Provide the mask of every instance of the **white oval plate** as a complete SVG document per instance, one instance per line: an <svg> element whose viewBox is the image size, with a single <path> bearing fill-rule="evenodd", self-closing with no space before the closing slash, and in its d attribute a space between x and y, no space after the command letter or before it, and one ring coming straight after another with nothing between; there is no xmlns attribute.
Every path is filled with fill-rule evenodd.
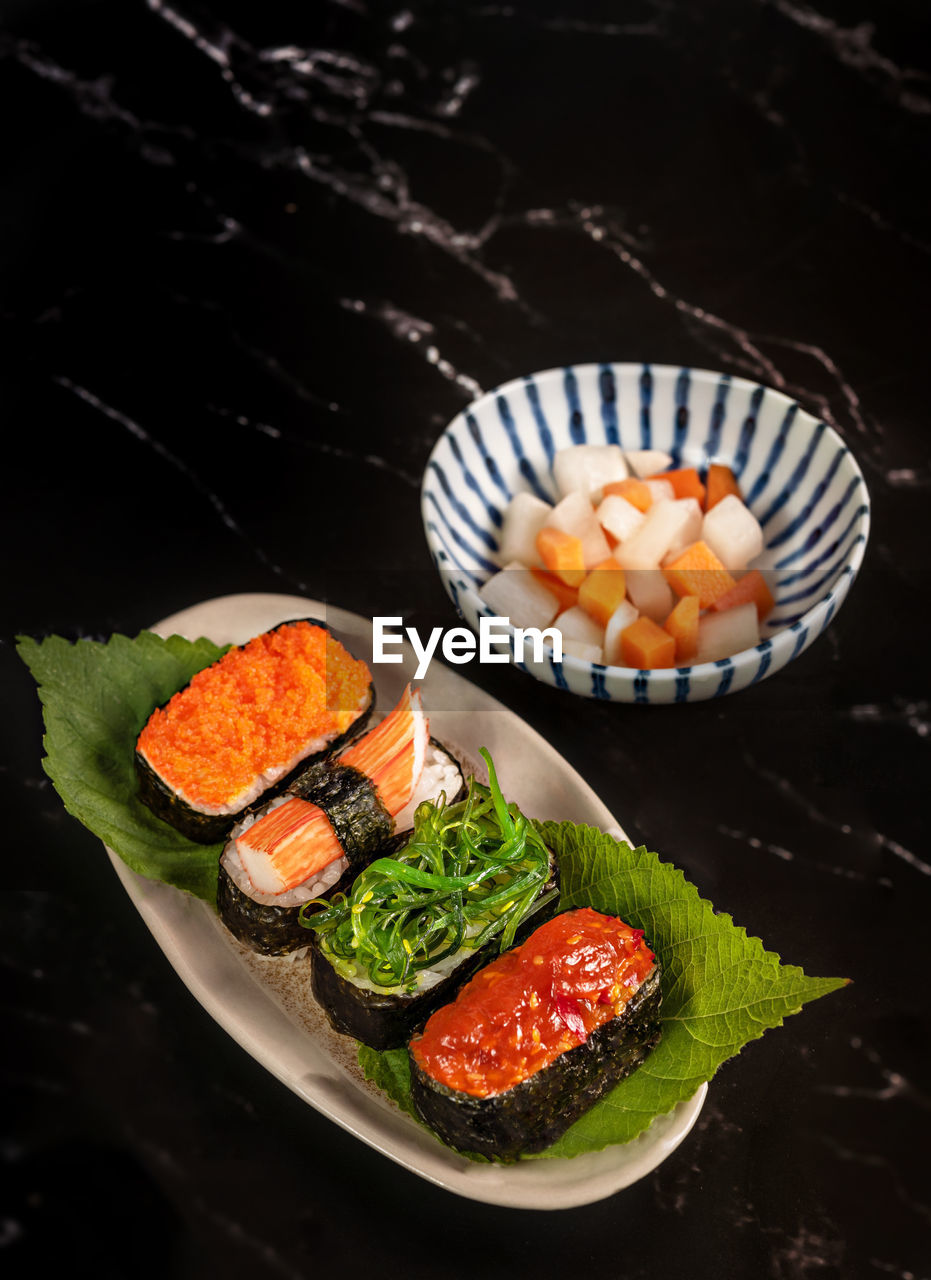
<svg viewBox="0 0 931 1280"><path fill-rule="evenodd" d="M441 1144L366 1081L357 1065L355 1042L333 1032L311 994L303 958L262 958L238 946L206 902L134 873L108 849L122 883L170 963L200 1004L244 1049L307 1103L372 1147L409 1170L454 1193L491 1204L538 1209L569 1208L602 1199L640 1179L666 1158L690 1131L705 1099L706 1085L630 1143L573 1158L539 1159L506 1166L470 1162ZM626 838L612 815L591 789L542 737L490 696L445 667L433 663L422 688L433 734L467 758L477 758L481 745L490 749L506 793L529 815L586 822ZM206 636L219 644L239 644L286 619L311 616L325 621L358 657L371 654L371 624L367 619L301 597L251 593L207 601L165 619L151 629L162 635ZM390 708L414 673L412 654L406 653L402 664L373 666L379 704Z"/></svg>

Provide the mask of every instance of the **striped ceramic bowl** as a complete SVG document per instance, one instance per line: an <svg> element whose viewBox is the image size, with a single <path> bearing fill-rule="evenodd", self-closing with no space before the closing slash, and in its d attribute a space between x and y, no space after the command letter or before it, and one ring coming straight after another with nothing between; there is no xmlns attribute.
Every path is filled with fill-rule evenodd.
<svg viewBox="0 0 931 1280"><path fill-rule="evenodd" d="M542 681L587 697L642 703L699 700L735 692L775 673L805 650L830 625L863 560L870 523L868 491L856 460L835 431L782 393L738 377L689 368L625 363L576 365L518 378L481 397L452 421L433 448L422 482L422 511L428 546L447 592L463 619L477 631L481 616L494 616L481 597L482 584L498 567L496 556L503 511L514 494L524 489L552 502L557 495L551 469L554 451L576 443L616 443L627 449L657 448L673 455L673 466L706 467L712 460L729 465L739 480L744 498L764 529L765 550L754 564L763 569L777 602L759 645L724 659L681 668L644 670L595 664L568 655L562 663L553 663L548 650L536 661L529 643L513 658L517 665Z"/></svg>

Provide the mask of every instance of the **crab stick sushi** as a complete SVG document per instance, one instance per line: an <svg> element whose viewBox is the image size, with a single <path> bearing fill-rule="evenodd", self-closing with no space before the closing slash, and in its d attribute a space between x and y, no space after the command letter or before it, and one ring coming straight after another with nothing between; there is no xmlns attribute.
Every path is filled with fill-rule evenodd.
<svg viewBox="0 0 931 1280"><path fill-rule="evenodd" d="M413 832L393 854L374 859L344 891L301 918L314 937L310 953L312 991L334 1029L378 1050L402 1048L433 1012L452 999L459 987L495 953L513 946L557 910L559 896L558 868L552 851L516 805L507 804L499 788L490 755L482 749L490 772L487 788L472 776L466 798L425 806L417 813Z"/></svg>
<svg viewBox="0 0 931 1280"><path fill-rule="evenodd" d="M447 1143L459 1150L505 1160L545 1149L618 1082L637 1068L660 1039L660 969L641 932L614 918L585 907L559 915L537 928L522 945L508 952L478 972L451 1003L434 1013L409 1046L413 1103L420 1117Z"/></svg>
<svg viewBox="0 0 931 1280"><path fill-rule="evenodd" d="M303 770L284 793L248 816L233 832L221 858L218 897L220 916L239 941L264 954L281 954L308 945L310 938L297 919L302 905L338 887L344 877L352 877L378 853L390 847L396 832L407 830L418 804L441 793L455 795L463 788L461 768L441 746L431 740L420 696L408 686L398 704L381 723L342 751Z"/></svg>
<svg viewBox="0 0 931 1280"><path fill-rule="evenodd" d="M223 839L249 808L275 789L280 790L298 767L341 746L363 729L373 706L373 688L368 665L352 656L324 625L308 619L285 623L228 652L150 716L137 741L136 762L141 798L156 814L194 840L207 844Z"/></svg>

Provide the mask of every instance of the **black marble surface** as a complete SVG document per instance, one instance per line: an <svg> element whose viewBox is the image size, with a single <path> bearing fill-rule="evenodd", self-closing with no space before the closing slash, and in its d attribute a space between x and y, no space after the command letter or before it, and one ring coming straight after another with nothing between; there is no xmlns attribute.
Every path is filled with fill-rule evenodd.
<svg viewBox="0 0 931 1280"><path fill-rule="evenodd" d="M6 0L0 46L4 154L2 214L3 628L3 1112L0 1268L33 1277L47 1268L97 1276L560 1276L924 1280L931 1274L931 1132L926 941L931 882L924 818L929 738L926 625L929 464L926 385L930 232L925 189L931 104L927 6L908 0L753 0L377 4L376 0L244 3L227 0ZM873 500L873 535L861 575L828 633L779 676L721 702L648 709L579 702L507 668L470 668L470 674L557 744L630 831L684 869L705 894L792 963L854 982L751 1045L717 1075L696 1129L670 1159L630 1189L588 1207L548 1214L488 1207L437 1189L376 1154L309 1109L240 1050L191 998L136 915L95 838L68 817L42 771L39 704L11 637L128 635L198 600L244 590L308 593L363 614L398 613L420 628L454 621L425 552L418 506L419 475L440 428L482 388L559 363L604 359L681 363L743 373L784 389L835 426L861 462Z"/></svg>

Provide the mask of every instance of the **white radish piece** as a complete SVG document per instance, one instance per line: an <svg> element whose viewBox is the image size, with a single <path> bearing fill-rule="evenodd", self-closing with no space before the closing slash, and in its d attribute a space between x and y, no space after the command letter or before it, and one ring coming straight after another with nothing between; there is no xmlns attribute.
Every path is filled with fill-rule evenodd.
<svg viewBox="0 0 931 1280"><path fill-rule="evenodd" d="M627 478L628 471L623 452L619 445L576 445L557 451L553 461L553 473L560 496L564 497L572 492L580 492L596 501L600 499L603 485Z"/></svg>
<svg viewBox="0 0 931 1280"><path fill-rule="evenodd" d="M728 494L704 515L701 537L727 569L743 569L762 552L764 542L762 528L747 506L735 494Z"/></svg>
<svg viewBox="0 0 931 1280"><path fill-rule="evenodd" d="M643 523L646 515L623 497L614 493L605 497L596 510L596 517L602 528L609 533L620 542L631 536Z"/></svg>
<svg viewBox="0 0 931 1280"><path fill-rule="evenodd" d="M604 645L605 661L610 665L623 665L620 660L621 656L620 638L622 632L636 620L640 613L630 600L624 600L615 610L609 619L605 628Z"/></svg>
<svg viewBox="0 0 931 1280"><path fill-rule="evenodd" d="M559 529L563 532L581 539L585 568L591 568L611 556L610 547L597 519L590 499L582 493L572 491L552 509L545 522L545 526Z"/></svg>
<svg viewBox="0 0 931 1280"><path fill-rule="evenodd" d="M645 519L636 532L614 549L613 556L623 569L648 569L658 567L674 541L688 521L690 510L688 506L679 501L664 500L652 505L645 514Z"/></svg>
<svg viewBox="0 0 931 1280"><path fill-rule="evenodd" d="M676 500L676 504L684 515L683 522L677 533L670 544L663 561L671 560L700 538L703 522L703 512L697 499L693 497Z"/></svg>
<svg viewBox="0 0 931 1280"><path fill-rule="evenodd" d="M603 648L604 628L579 606L574 606L559 615L556 623L563 636L564 644L568 641L575 641Z"/></svg>
<svg viewBox="0 0 931 1280"><path fill-rule="evenodd" d="M508 618L513 626L545 628L553 621L559 608L559 600L539 582L527 567L518 562L510 562L488 580L481 589L482 599L497 615Z"/></svg>
<svg viewBox="0 0 931 1280"><path fill-rule="evenodd" d="M754 647L760 642L759 624L756 606L752 602L718 612L707 613L699 620L698 635L698 647L694 662L714 661Z"/></svg>
<svg viewBox="0 0 931 1280"><path fill-rule="evenodd" d="M660 625L665 621L675 604L675 598L672 589L659 568L629 570L625 578L627 594L635 609Z"/></svg>
<svg viewBox="0 0 931 1280"><path fill-rule="evenodd" d="M675 490L671 482L660 477L645 479L643 482L647 487L651 495L652 503L655 504L664 500L670 501L675 499Z"/></svg>
<svg viewBox="0 0 931 1280"><path fill-rule="evenodd" d="M573 656L584 661L602 664L604 660L604 655L601 646L587 644L578 640L564 639L563 644L563 657Z"/></svg>
<svg viewBox="0 0 931 1280"><path fill-rule="evenodd" d="M666 471L672 464L672 455L659 450L646 449L642 450L629 450L624 453L630 471L638 478L644 479L655 476L659 472Z"/></svg>
<svg viewBox="0 0 931 1280"><path fill-rule="evenodd" d="M514 496L506 509L502 526L498 556L499 562L503 565L517 560L527 566L542 567L542 562L536 547L536 536L552 510L552 506L529 492L521 492Z"/></svg>

